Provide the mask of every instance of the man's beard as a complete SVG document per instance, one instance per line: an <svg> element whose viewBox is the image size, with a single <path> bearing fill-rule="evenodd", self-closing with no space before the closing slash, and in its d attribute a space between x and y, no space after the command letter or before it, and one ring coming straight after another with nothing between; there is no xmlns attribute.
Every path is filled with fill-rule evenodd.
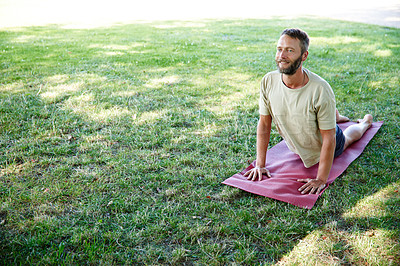
<svg viewBox="0 0 400 266"><path fill-rule="evenodd" d="M300 57L294 61L288 68L284 69L279 67L279 62L282 61L289 62L285 60L276 60L277 67L280 73L288 75L292 75L295 74L295 73L300 66L302 62L302 56L298 56Z"/></svg>

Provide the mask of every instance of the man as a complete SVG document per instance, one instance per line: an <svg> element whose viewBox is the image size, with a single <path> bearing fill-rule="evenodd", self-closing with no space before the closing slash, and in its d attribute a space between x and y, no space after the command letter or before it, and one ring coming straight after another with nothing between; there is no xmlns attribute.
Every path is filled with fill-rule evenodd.
<svg viewBox="0 0 400 266"><path fill-rule="evenodd" d="M363 119L358 121L359 123L348 127L343 133L336 123L345 122L350 119L340 115L336 108L335 96L329 84L317 75L302 67L308 55L309 38L304 31L297 29L286 29L282 33L277 45L277 50L275 59L278 70L266 74L262 80L261 85L259 108L260 116L257 129L257 152L256 167L245 173L250 181L261 180L264 173L271 178L271 173L265 168L266 162L266 153L270 137L272 119L280 135L284 138L289 148L299 156L307 168L319 162L318 171L316 178L301 179L297 181L305 183L299 190L302 194L309 193L320 193L325 186L331 169L334 157L338 156L350 145L361 138L367 129L371 126L373 119L370 114L365 115Z"/></svg>

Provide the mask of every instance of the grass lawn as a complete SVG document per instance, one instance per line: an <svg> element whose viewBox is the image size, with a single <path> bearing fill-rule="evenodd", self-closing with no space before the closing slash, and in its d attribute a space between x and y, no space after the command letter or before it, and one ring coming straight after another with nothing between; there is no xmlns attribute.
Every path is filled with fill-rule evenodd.
<svg viewBox="0 0 400 266"><path fill-rule="evenodd" d="M172 21L134 24L92 29L67 29L57 25L0 29L0 264L202 264L305 264L399 265L400 261L400 168L399 157L400 135L399 121L400 113L400 29L322 19L275 20L210 20L186 22ZM222 181L246 167L255 155L259 84L264 73L275 69L275 45L281 31L287 27L301 27L311 36L310 54L305 66L328 81L336 94L338 110L354 120L369 112L385 123L363 153L323 195L311 211L221 185ZM278 143L281 139L274 128L270 146Z"/></svg>

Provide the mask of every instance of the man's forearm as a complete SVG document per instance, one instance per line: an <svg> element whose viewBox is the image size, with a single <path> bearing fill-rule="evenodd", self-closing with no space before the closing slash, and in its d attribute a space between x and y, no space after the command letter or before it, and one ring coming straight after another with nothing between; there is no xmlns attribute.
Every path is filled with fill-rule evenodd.
<svg viewBox="0 0 400 266"><path fill-rule="evenodd" d="M260 119L257 129L257 157L256 166L263 167L265 167L266 161L266 154L270 138L271 126L271 122L270 118L263 118L267 120L265 121Z"/></svg>
<svg viewBox="0 0 400 266"><path fill-rule="evenodd" d="M263 135L265 136L259 136L258 134L257 139L257 157L256 166L263 167L265 167L266 161L266 154L269 141L269 136Z"/></svg>
<svg viewBox="0 0 400 266"><path fill-rule="evenodd" d="M260 115L260 119L258 123L257 130L257 140L256 144L257 154L256 166L245 173L244 175L248 180L257 181L261 181L264 174L268 177L272 177L271 176L270 172L265 168L266 164L266 154L269 142L271 127L271 123L272 119L270 115Z"/></svg>
<svg viewBox="0 0 400 266"><path fill-rule="evenodd" d="M334 156L334 152L336 145L336 139L335 128L330 130L320 130L322 137L322 146L320 155L320 159L317 176L315 179L311 178L302 179L298 179L299 182L304 182L307 183L298 189L303 194L308 193L312 194L316 193L319 194L326 186L326 185L332 165Z"/></svg>
<svg viewBox="0 0 400 266"><path fill-rule="evenodd" d="M323 142L320 156L320 160L318 170L317 179L326 182L329 176L329 175L332 165L334 157L334 152L336 145L336 136L331 134L330 134L323 136Z"/></svg>

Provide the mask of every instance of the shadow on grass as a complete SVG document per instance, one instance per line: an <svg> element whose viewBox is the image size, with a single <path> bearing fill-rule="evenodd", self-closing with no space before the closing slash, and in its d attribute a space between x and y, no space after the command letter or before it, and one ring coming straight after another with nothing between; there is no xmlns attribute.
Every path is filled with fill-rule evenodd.
<svg viewBox="0 0 400 266"><path fill-rule="evenodd" d="M7 262L56 263L156 263L183 264L199 263L203 264L296 262L303 258L304 250L313 247L323 260L311 255L310 262L372 263L390 260L397 261L399 216L396 212L399 169L398 157L399 71L395 67L399 60L399 30L366 25L309 19L292 21L278 20L210 21L201 22L125 25L93 30L67 30L56 26L25 28L0 32L3 50L0 91L1 125L0 159L1 171L1 205L0 214L1 254ZM258 117L258 85L264 73L273 69L274 45L282 29L293 25L305 29L311 36L310 56L306 67L325 78L332 86L337 96L338 108L354 119L368 111L386 123L363 154L323 196L313 210L305 210L219 185L223 180L247 165L247 160L255 156L255 130ZM365 245L371 250L370 255L357 259ZM280 138L274 130L271 145L276 144ZM379 214L361 213L365 206ZM385 255L381 259L373 257L378 253ZM372 196L372 201L363 205Z"/></svg>

